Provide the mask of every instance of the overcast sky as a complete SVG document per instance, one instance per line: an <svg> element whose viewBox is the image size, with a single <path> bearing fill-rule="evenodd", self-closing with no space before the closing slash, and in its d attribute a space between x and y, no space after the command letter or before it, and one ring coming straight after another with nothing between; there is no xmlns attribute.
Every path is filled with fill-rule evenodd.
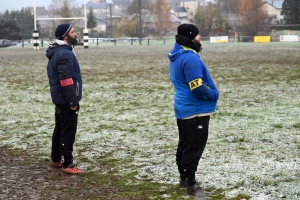
<svg viewBox="0 0 300 200"><path fill-rule="evenodd" d="M52 3L52 0L0 0L0 13L4 13L7 10L11 11L16 10L21 10L23 6L24 7L33 7L34 5L34 1L36 2L36 6L44 6L47 10L48 6ZM78 6L84 4L84 0L77 0L77 2ZM88 0L85 1L88 2Z"/></svg>

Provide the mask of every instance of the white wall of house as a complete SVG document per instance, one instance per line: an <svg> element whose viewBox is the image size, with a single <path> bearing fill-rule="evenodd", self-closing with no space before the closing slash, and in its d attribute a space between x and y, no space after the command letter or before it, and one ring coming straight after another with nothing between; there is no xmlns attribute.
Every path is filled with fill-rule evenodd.
<svg viewBox="0 0 300 200"><path fill-rule="evenodd" d="M100 33L101 32L106 32L106 25L98 25L92 29L94 31L96 31ZM91 28L90 30L89 28L89 32L91 32Z"/></svg>
<svg viewBox="0 0 300 200"><path fill-rule="evenodd" d="M282 8L282 4L280 2L284 2L282 1L278 1L276 2L277 4L274 4L274 2L271 2L270 4L270 0L268 2L267 0L265 4L264 2L263 8L268 14L268 16L273 17L275 18L276 22L280 22L280 20L283 20L284 16L285 15L281 15ZM281 4L279 4L277 3L279 3Z"/></svg>
<svg viewBox="0 0 300 200"><path fill-rule="evenodd" d="M185 8L187 11L187 15L190 17L194 15L196 11L199 7L200 3L200 1L196 0L184 0L186 1L182 1L180 4L180 6Z"/></svg>
<svg viewBox="0 0 300 200"><path fill-rule="evenodd" d="M186 18L187 16L187 12L176 12L172 9L171 8L170 13L175 15L179 18Z"/></svg>
<svg viewBox="0 0 300 200"><path fill-rule="evenodd" d="M281 15L281 13L282 9L279 10L278 8L276 12L277 12L277 19L279 20L283 20L284 16L285 15Z"/></svg>

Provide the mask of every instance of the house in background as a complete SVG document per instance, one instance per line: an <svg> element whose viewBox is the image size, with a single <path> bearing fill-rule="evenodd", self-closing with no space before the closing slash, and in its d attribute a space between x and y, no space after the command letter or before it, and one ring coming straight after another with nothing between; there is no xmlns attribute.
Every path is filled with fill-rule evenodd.
<svg viewBox="0 0 300 200"><path fill-rule="evenodd" d="M45 37L50 39L53 38L53 31L58 23L58 21L56 20L38 20L37 22L39 25L39 36L41 37ZM44 8L46 7L36 7L36 17L39 18L53 18L49 12ZM25 9L25 10L29 9L32 15L34 14L34 7L23 7L22 10Z"/></svg>
<svg viewBox="0 0 300 200"><path fill-rule="evenodd" d="M219 0L182 0L180 3L180 7L184 7L186 9L187 13L187 18L189 19L193 18L193 17L196 12L201 6L205 6L217 4Z"/></svg>
<svg viewBox="0 0 300 200"><path fill-rule="evenodd" d="M174 14L177 18L182 19L186 19L188 15L187 10L183 7L175 7L171 9L170 12L170 13Z"/></svg>
<svg viewBox="0 0 300 200"><path fill-rule="evenodd" d="M282 24L284 23L283 19L284 17L285 16L281 14L282 9L282 5L284 0L265 0L265 2L263 4L263 9L267 12L270 22L271 25Z"/></svg>
<svg viewBox="0 0 300 200"><path fill-rule="evenodd" d="M180 2L180 7L182 7L186 9L187 13L187 18L190 19L192 18L196 11L201 5L201 3L205 0L182 0L181 4Z"/></svg>
<svg viewBox="0 0 300 200"><path fill-rule="evenodd" d="M110 13L110 10L111 8L113 13L115 8L113 4L112 5L105 2L95 3L91 1L87 3L86 2L86 6L87 12L88 14L91 7L93 9L93 13L97 18L99 15L108 14ZM81 13L83 13L85 12L84 8L85 8L84 4L82 4L81 9Z"/></svg>
<svg viewBox="0 0 300 200"><path fill-rule="evenodd" d="M95 1L91 1L86 4L87 14L88 16L89 11L92 7L93 13L96 19L96 23L97 25L93 29L89 29L89 33L91 37L96 37L101 36L99 37L113 36L113 30L117 22L121 19L122 14L122 9L120 9L118 5L113 3L113 1L109 0L93 0ZM81 8L81 12L84 13L84 3Z"/></svg>
<svg viewBox="0 0 300 200"><path fill-rule="evenodd" d="M157 33L157 31L155 25L156 16L151 14L149 10L147 11L144 10L144 15L142 15L142 26L143 34L146 35L156 35ZM162 33L159 34L164 35L175 35L177 28L182 22L182 20L181 20L173 14L171 13L168 14L168 15L170 22L165 31L164 29ZM138 18L140 16L136 15L134 15Z"/></svg>
<svg viewBox="0 0 300 200"><path fill-rule="evenodd" d="M92 37L106 37L108 35L107 30L107 21L105 21L101 19L96 19L96 22L97 26L92 29L93 30L89 29L89 36Z"/></svg>

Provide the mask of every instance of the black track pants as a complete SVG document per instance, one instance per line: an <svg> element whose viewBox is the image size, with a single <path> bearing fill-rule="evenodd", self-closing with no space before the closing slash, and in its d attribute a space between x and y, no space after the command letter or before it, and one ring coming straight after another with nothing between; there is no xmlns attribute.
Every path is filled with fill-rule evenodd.
<svg viewBox="0 0 300 200"><path fill-rule="evenodd" d="M56 105L55 110L55 127L53 132L52 141L51 159L56 162L62 159L63 167L66 167L73 162L73 145L75 141L75 137L77 130L78 117L79 109L80 105L77 105L77 110L75 111L71 110L70 106L68 105Z"/></svg>
<svg viewBox="0 0 300 200"><path fill-rule="evenodd" d="M179 140L176 155L176 163L182 180L187 178L190 179L195 179L195 173L197 170L198 164L206 145L208 137L208 133L210 116L206 116L202 117L197 117L185 120L177 119L177 124L179 132Z"/></svg>

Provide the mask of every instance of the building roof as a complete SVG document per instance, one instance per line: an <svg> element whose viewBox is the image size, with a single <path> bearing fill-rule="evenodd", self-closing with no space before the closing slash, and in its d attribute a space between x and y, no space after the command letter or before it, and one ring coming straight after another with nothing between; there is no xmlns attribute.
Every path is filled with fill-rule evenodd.
<svg viewBox="0 0 300 200"><path fill-rule="evenodd" d="M282 5L284 0L265 0L265 2L278 9L282 9Z"/></svg>
<svg viewBox="0 0 300 200"><path fill-rule="evenodd" d="M46 7L36 7L36 15L40 17L41 16L47 16L48 18L49 14L48 10L47 10L44 8ZM23 7L22 10L27 10L29 9L32 14L34 11L34 7Z"/></svg>
<svg viewBox="0 0 300 200"><path fill-rule="evenodd" d="M176 22L180 23L182 21L180 19L173 14L169 14L170 18L170 20L172 23Z"/></svg>
<svg viewBox="0 0 300 200"><path fill-rule="evenodd" d="M96 19L97 26L98 25L107 25L108 22L101 19Z"/></svg>
<svg viewBox="0 0 300 200"><path fill-rule="evenodd" d="M109 7L109 4L107 3L97 3L89 2L86 4L86 8L89 9L91 8L96 9L105 9ZM84 8L84 4L83 3L82 8Z"/></svg>
<svg viewBox="0 0 300 200"><path fill-rule="evenodd" d="M200 1L204 1L202 0L182 0L182 2L191 2Z"/></svg>
<svg viewBox="0 0 300 200"><path fill-rule="evenodd" d="M184 13L188 11L183 7L175 7L174 9L173 7L173 11L177 13L181 13L184 12Z"/></svg>
<svg viewBox="0 0 300 200"><path fill-rule="evenodd" d="M142 20L146 23L153 23L155 20L155 15L148 15L146 16L142 16ZM171 23L177 22L181 22L181 20L173 14L169 13L168 14L169 18ZM132 15L132 17L138 17L138 15Z"/></svg>
<svg viewBox="0 0 300 200"><path fill-rule="evenodd" d="M128 0L128 3L127 1L119 0L113 0L113 3L119 7L123 9L127 8L129 5L130 4Z"/></svg>

